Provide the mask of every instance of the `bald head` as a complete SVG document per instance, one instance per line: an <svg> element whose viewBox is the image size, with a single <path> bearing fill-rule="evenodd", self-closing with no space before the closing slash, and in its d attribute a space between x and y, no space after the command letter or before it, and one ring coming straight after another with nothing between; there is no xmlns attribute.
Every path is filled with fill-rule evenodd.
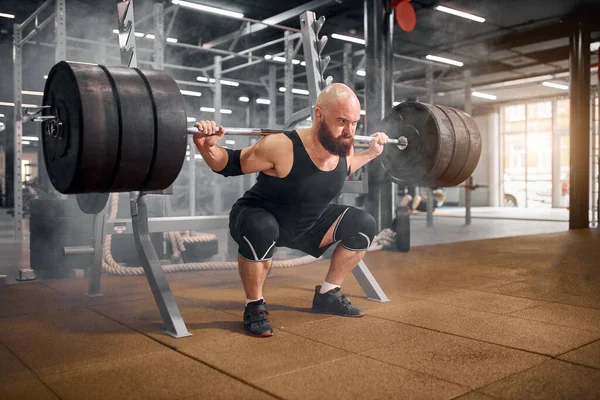
<svg viewBox="0 0 600 400"><path fill-rule="evenodd" d="M352 147L354 134L356 130L356 126L360 119L360 103L355 93L347 86L341 83L333 83L325 88L320 94L317 99L315 111L315 119L313 122L312 131L318 138L323 147L332 154L340 156L346 156L350 151Z"/></svg>
<svg viewBox="0 0 600 400"><path fill-rule="evenodd" d="M341 83L333 83L325 88L320 94L317 99L316 106L325 112L331 110L335 110L341 106L344 108L355 109L360 113L360 103L356 95L352 89L346 85Z"/></svg>

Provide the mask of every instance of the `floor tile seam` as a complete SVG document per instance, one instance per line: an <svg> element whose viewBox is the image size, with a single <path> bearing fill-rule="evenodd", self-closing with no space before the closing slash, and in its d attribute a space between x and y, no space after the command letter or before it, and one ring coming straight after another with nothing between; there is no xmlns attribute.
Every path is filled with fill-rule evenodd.
<svg viewBox="0 0 600 400"><path fill-rule="evenodd" d="M576 347L558 355L556 356L558 357L566 354L573 351L577 350L581 348L597 342L600 342L600 338L599 338L592 340L589 342Z"/></svg>
<svg viewBox="0 0 600 400"><path fill-rule="evenodd" d="M288 371L273 375L253 381L258 385L266 382L272 379L277 378L283 377L289 375L293 373L297 373L302 371L311 369L316 367L320 367L325 365L330 364L344 360L348 358L354 357L358 354L350 352L346 352L350 353L341 357L337 357L315 364L303 367L298 368Z"/></svg>
<svg viewBox="0 0 600 400"><path fill-rule="evenodd" d="M39 374L33 369L16 353L8 346L7 345L3 345L13 356L14 357L22 363L42 385L59 399L63 398L60 396L43 380L41 375Z"/></svg>
<svg viewBox="0 0 600 400"><path fill-rule="evenodd" d="M371 358L384 363L416 372L424 374L446 382L458 385L470 389L470 391L475 391L479 388L484 387L488 384L482 386L472 387L460 382L456 382L448 379L439 377L428 373L416 370L396 364L365 355L365 357ZM534 367L538 366L547 361L545 360L531 367L528 367L519 371L514 372L500 378L494 382L504 379L508 377L513 374L522 372ZM465 393L459 396L467 394Z"/></svg>
<svg viewBox="0 0 600 400"><path fill-rule="evenodd" d="M64 311L68 310L79 309L83 309L88 308L83 304L80 305L66 306L63 308L59 308L41 311L37 311L21 313L13 315L0 316L0 322L7 319L13 318L17 318L33 316L40 314L45 314Z"/></svg>
<svg viewBox="0 0 600 400"><path fill-rule="evenodd" d="M492 311L482 310L478 308L473 308L462 305L450 304L446 302L440 301L435 301L428 298L421 298L420 300L431 303L435 304L439 304L468 310L481 312L494 315L489 318L492 318L496 316L509 316L509 314L501 313ZM522 310L517 310L513 312L517 312Z"/></svg>
<svg viewBox="0 0 600 400"><path fill-rule="evenodd" d="M459 395L449 400L460 400L461 397L472 393L480 394L491 398L495 400L505 400L505 399L487 394L476 390L472 390L471 392Z"/></svg>
<svg viewBox="0 0 600 400"><path fill-rule="evenodd" d="M520 319L522 320L535 322L542 323L559 327L561 327L573 329L584 332L594 333L598 334L598 339L600 339L600 329L595 329L597 330L586 328L581 328L563 324L551 322L543 321L532 318L518 316L512 315L504 315L504 316L512 318ZM522 311L524 310L519 310ZM520 311L515 311L518 312Z"/></svg>
<svg viewBox="0 0 600 400"><path fill-rule="evenodd" d="M207 305L200 301L191 298L183 297L182 297L178 295L174 297L177 299L177 298L185 300L196 304L212 311L218 311L241 318L239 315L234 313L234 312L227 309L218 308ZM243 302L240 302L240 309L244 308Z"/></svg>
<svg viewBox="0 0 600 400"><path fill-rule="evenodd" d="M93 304L89 303L85 305L86 308L97 307L109 306L113 306L119 304L127 304L137 302L141 302L149 300L154 300L154 298L151 294L149 297L143 298L137 298L123 301L105 302Z"/></svg>
<svg viewBox="0 0 600 400"><path fill-rule="evenodd" d="M259 386L254 383L236 375L208 362L201 359L176 348L175 350L176 352L193 361L194 361L222 374L241 383L273 397L280 400L286 400L286 399Z"/></svg>
<svg viewBox="0 0 600 400"><path fill-rule="evenodd" d="M56 376L75 372L91 368L97 368L107 364L124 361L129 361L154 355L162 353L167 353L175 350L168 348L163 348L156 350L117 358L113 359L94 361L87 363L66 368L50 372L38 374L40 379L49 378Z"/></svg>
<svg viewBox="0 0 600 400"><path fill-rule="evenodd" d="M240 382L281 400L286 400L278 396L254 385L252 383L245 380L239 377L209 363L201 360L183 351L176 347L160 341L160 340L148 334L137 329L127 327L144 336L167 349L161 351L166 351L168 350L173 351L189 359L197 362ZM98 312L98 314L106 317L121 325L127 326L111 318ZM144 356L140 354L139 356Z"/></svg>
<svg viewBox="0 0 600 400"><path fill-rule="evenodd" d="M408 371L421 375L423 375L433 379L458 386L462 388L467 389L470 391L475 390L461 383L456 382L430 374L430 373L417 370L385 361L374 357L369 356L363 353L358 353L357 356L367 358L381 363ZM467 394L466 392L461 395Z"/></svg>
<svg viewBox="0 0 600 400"><path fill-rule="evenodd" d="M547 360L545 360L540 363L516 372L511 373L499 379L493 381L474 389L474 390L485 395L497 398L497 396L490 395L482 389L492 386L502 381L527 372L536 368L538 368L542 365L546 363L555 360L551 357Z"/></svg>
<svg viewBox="0 0 600 400"><path fill-rule="evenodd" d="M510 374L505 377L489 383L479 387L473 390L488 396L495 397L494 395L489 394L482 389L489 387L498 383L502 381L513 377L520 374L526 373L526 372L540 367L540 366L549 362L556 361L564 362L570 364L579 366L586 367L593 370L598 370L598 369L566 361L567 360L561 360L554 357L550 357L549 359L544 361L540 363L520 371Z"/></svg>
<svg viewBox="0 0 600 400"><path fill-rule="evenodd" d="M559 361L578 366L583 367L597 371L600 371L600 367L590 366L592 365L585 364L578 362L560 358L558 358L559 356L555 357L553 357L554 360Z"/></svg>
<svg viewBox="0 0 600 400"><path fill-rule="evenodd" d="M592 310L600 310L600 306L596 307L595 307L576 305L565 303L543 299L533 298L521 296L513 295L509 295L501 293L493 292L488 291L490 290L481 290L482 292L487 293L494 294L498 294L522 299L531 300L537 301L549 304L554 304L566 306L577 307L584 308Z"/></svg>
<svg viewBox="0 0 600 400"><path fill-rule="evenodd" d="M509 346L472 337L457 334L452 332L439 330L428 327L413 324L382 317L378 316L371 316L371 317L398 323L404 325L426 330L438 333L445 334L456 337L475 341L491 345L513 350L524 352L532 354L549 358L554 357L550 354L541 353L534 351L520 348Z"/></svg>
<svg viewBox="0 0 600 400"><path fill-rule="evenodd" d="M463 385L443 379L422 371L415 370L394 364L372 357L368 356L364 354L366 352L356 352L340 347L311 338L297 333L289 331L279 328L289 334L308 340L349 353L349 355L344 357L339 358L335 360L328 360L328 362L318 364L308 367L299 369L297 370L307 369L330 362L337 361L347 358L355 356L367 358L379 362L398 368L415 373L428 376L432 378L459 386L464 388L469 389L469 388ZM281 375L285 375L288 373L280 374ZM376 349L371 349L370 351Z"/></svg>

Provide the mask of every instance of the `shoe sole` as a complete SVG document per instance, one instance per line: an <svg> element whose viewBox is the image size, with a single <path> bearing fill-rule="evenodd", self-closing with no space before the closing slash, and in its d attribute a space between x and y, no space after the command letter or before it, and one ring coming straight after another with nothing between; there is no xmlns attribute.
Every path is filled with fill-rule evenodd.
<svg viewBox="0 0 600 400"><path fill-rule="evenodd" d="M344 314L336 314L331 312L321 311L311 310L313 314L314 313L319 314L323 314L339 316L353 318L359 318L364 316L365 314L364 312L358 315Z"/></svg>
<svg viewBox="0 0 600 400"><path fill-rule="evenodd" d="M249 332L245 331L246 334L253 337L260 338L272 337L273 335L273 333L268 332L260 334L261 335L256 335Z"/></svg>

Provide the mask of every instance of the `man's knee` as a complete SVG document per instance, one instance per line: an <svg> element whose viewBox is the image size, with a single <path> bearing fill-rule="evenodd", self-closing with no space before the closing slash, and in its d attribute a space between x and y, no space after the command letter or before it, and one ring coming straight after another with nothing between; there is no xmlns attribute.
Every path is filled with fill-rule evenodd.
<svg viewBox="0 0 600 400"><path fill-rule="evenodd" d="M334 241L341 241L342 246L350 250L359 251L367 250L370 247L371 243L377 232L377 225L375 219L368 213L362 210L350 206L342 215L334 232Z"/></svg>
<svg viewBox="0 0 600 400"><path fill-rule="evenodd" d="M237 232L238 243L239 247L238 252L241 256L250 261L267 261L272 258L275 248L275 244L279 237L279 227L277 221L273 215L267 212L258 212L255 214L247 217L240 225L239 232Z"/></svg>

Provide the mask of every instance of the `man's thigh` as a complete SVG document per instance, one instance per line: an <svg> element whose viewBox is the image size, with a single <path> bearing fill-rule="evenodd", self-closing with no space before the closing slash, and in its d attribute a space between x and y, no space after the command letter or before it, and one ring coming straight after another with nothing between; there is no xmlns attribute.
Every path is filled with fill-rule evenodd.
<svg viewBox="0 0 600 400"><path fill-rule="evenodd" d="M315 257L320 257L335 241L334 239L322 246L322 241L329 232L333 232L338 221L338 219L351 207L344 205L340 205L330 204L311 228L300 236L295 238L293 242L285 246L305 252Z"/></svg>

